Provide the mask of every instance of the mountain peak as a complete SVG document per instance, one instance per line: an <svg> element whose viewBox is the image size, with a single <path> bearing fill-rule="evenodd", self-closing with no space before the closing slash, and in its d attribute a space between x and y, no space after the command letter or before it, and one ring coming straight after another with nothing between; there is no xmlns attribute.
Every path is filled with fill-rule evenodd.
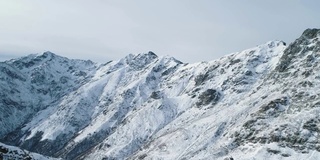
<svg viewBox="0 0 320 160"><path fill-rule="evenodd" d="M159 57L154 53L150 51L147 53L141 53L135 56L134 59L139 59L143 58L150 59L155 59Z"/></svg>
<svg viewBox="0 0 320 160"><path fill-rule="evenodd" d="M49 60L55 59L59 57L59 58L63 58L49 51L47 51L42 54L31 54L27 56L16 59L13 59L8 62L11 64L12 64L20 69L27 68L31 67Z"/></svg>
<svg viewBox="0 0 320 160"><path fill-rule="evenodd" d="M273 41L269 41L266 43L259 46L267 46L268 48L272 48L280 46L286 46L286 43L284 41L274 40Z"/></svg>
<svg viewBox="0 0 320 160"><path fill-rule="evenodd" d="M314 53L320 51L320 43L319 39L320 35L320 29L306 29L298 39L297 39L286 48L281 58L280 59L279 65L277 66L277 70L281 72L287 71L290 66L292 67L290 68L294 68L293 62L295 61L299 61L302 59L307 58L305 59L310 59L310 57L314 57L316 55L312 55L313 51Z"/></svg>
<svg viewBox="0 0 320 160"><path fill-rule="evenodd" d="M315 29L317 28L309 29L311 28L307 29L303 32L302 36L307 38L308 39L312 39L320 36L320 29Z"/></svg>
<svg viewBox="0 0 320 160"><path fill-rule="evenodd" d="M53 52L47 51L45 52L41 55L42 57L49 57L49 58L57 57L58 55L54 54ZM60 57L60 56L59 56Z"/></svg>
<svg viewBox="0 0 320 160"><path fill-rule="evenodd" d="M147 54L151 56L158 57L154 52L150 51L147 53Z"/></svg>
<svg viewBox="0 0 320 160"><path fill-rule="evenodd" d="M141 68L152 62L158 58L158 56L154 53L150 51L147 53L131 54L130 54L119 60L119 64L126 64L134 68Z"/></svg>
<svg viewBox="0 0 320 160"><path fill-rule="evenodd" d="M82 60L74 60L58 56L48 50L42 54L28 56L8 62L4 62L0 75L0 141L9 145L19 146L23 149L49 156L66 159L234 159L287 159L317 159L320 155L319 127L320 119L320 103L319 99L320 77L320 53L319 29L307 29L300 37L288 46L282 41L271 41L243 51L234 53L213 61L193 64L183 63L170 56L158 56L151 51L138 54L130 54L118 61L99 66ZM9 147L0 143L0 152L7 152Z"/></svg>

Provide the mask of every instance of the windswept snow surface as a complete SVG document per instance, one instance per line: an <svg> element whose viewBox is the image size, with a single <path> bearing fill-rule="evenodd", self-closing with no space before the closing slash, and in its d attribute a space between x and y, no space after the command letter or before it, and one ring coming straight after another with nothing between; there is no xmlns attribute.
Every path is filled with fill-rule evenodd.
<svg viewBox="0 0 320 160"><path fill-rule="evenodd" d="M217 60L192 64L183 63L169 56L159 57L152 52L135 55L131 54L121 60L100 64L89 61L71 60L47 52L42 55L33 55L1 63L3 77L0 82L0 87L5 90L0 93L5 96L2 100L1 127L6 129L0 132L1 142L21 147L45 155L67 159L223 159L232 157L236 159L314 159L319 156L320 147L319 136L320 131L318 127L320 108L318 100L319 92L319 72L318 61L320 44L319 40L320 30L308 29L294 42L287 46L281 41L271 41L250 49L228 55Z"/></svg>

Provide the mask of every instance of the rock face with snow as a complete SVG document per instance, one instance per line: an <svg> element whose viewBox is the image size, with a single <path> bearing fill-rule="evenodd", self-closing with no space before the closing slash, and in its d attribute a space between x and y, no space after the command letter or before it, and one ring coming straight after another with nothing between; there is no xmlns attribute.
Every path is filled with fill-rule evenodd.
<svg viewBox="0 0 320 160"><path fill-rule="evenodd" d="M9 146L2 143L0 143L0 159L3 160L23 160L59 160L55 158L52 158L40 155L41 154L34 153L21 149L17 147Z"/></svg>
<svg viewBox="0 0 320 160"><path fill-rule="evenodd" d="M320 49L320 29L308 29L295 41L287 46L283 41L272 41L244 51L231 54L214 61L186 64L168 56L160 57L151 52L137 55L129 55L120 60L101 64L80 60L72 60L47 52L41 55L33 55L0 63L0 128L0 142L22 148L48 156L67 159L223 159L232 157L236 159L251 159L259 157L274 159L300 159L320 157L320 129L318 125L320 121L320 106L319 93L320 69L319 65Z"/></svg>

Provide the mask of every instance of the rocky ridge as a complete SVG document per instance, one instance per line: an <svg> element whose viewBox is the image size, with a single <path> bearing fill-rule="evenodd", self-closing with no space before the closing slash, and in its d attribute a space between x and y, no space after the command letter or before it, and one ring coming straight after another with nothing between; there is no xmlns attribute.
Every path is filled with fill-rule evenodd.
<svg viewBox="0 0 320 160"><path fill-rule="evenodd" d="M103 64L80 60L72 60L47 52L41 55L32 55L0 63L0 128L0 142L12 145L48 156L66 159L221 159L228 157L239 159L251 159L255 157L266 157L274 159L289 159L320 156L319 128L318 123L320 119L318 115L320 111L318 98L319 94L317 81L319 81L320 29L307 29L297 40L287 46L283 41L272 41L241 52L234 53L213 61L190 64L183 63L169 56L159 57L152 52L135 55L131 54L118 61L113 61Z"/></svg>

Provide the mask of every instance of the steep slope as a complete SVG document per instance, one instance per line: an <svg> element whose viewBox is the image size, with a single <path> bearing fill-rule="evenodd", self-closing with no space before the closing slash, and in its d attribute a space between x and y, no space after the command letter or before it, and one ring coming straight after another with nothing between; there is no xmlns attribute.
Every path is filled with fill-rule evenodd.
<svg viewBox="0 0 320 160"><path fill-rule="evenodd" d="M239 105L244 98L249 96L253 89L259 85L267 74L276 66L276 62L281 54L285 47L283 42L270 42L263 45L224 57L218 60L207 63L201 63L185 68L181 68L181 73L185 70L191 71L190 77L187 77L187 84L181 92L173 97L176 106L182 108L177 117L169 124L153 136L145 146L131 158L136 159L148 158L171 159L200 159L207 156L208 159L217 159L225 156L227 154L218 153L222 144L227 141L223 138L228 131L234 127L235 123L239 122L243 119L250 108ZM176 81L175 75L185 75L183 74L174 74L171 80ZM210 151L209 147L216 147ZM106 151L100 154L105 154Z"/></svg>
<svg viewBox="0 0 320 160"><path fill-rule="evenodd" d="M40 111L47 108L50 105L59 101L61 97L80 87L86 81L95 67L93 62L89 61L75 60L69 60L65 58L57 56L49 52L47 52L42 55L32 55L15 60L0 63L0 110L1 114L0 115L0 127L2 128L0 131L0 137L16 129L27 121Z"/></svg>
<svg viewBox="0 0 320 160"><path fill-rule="evenodd" d="M12 145L45 155L67 159L221 159L232 156L236 159L251 159L258 157L277 159L286 158L290 159L320 156L318 137L320 129L317 125L319 121L318 82L319 76L318 61L320 46L319 38L320 31L316 29L308 29L294 42L287 47L284 42L274 41L240 52L231 54L214 61L191 64L185 64L171 57L159 57L152 52L128 56L118 61L111 61L105 64L96 64L90 61L72 60L47 52L42 55L31 55L23 58L0 63L1 78L0 125L5 129L0 132L0 141Z"/></svg>
<svg viewBox="0 0 320 160"><path fill-rule="evenodd" d="M301 37L287 47L284 51L275 70L272 71L264 81L251 96L256 101L253 101L255 109L251 111L250 115L245 123L233 135L236 146L253 145L246 148L252 152L254 147L261 146L270 146L263 149L276 156L300 159L317 159L319 157L320 145L318 140L319 130L318 124L319 106L319 76L320 71L318 66L320 51L320 30L316 29L308 29L303 33ZM241 154L246 153L242 151Z"/></svg>
<svg viewBox="0 0 320 160"><path fill-rule="evenodd" d="M53 158L52 158L40 155L40 154L30 152L16 147L10 146L0 143L0 159L3 160L10 160L15 159L20 160L24 159L22 160L57 160L59 159Z"/></svg>

